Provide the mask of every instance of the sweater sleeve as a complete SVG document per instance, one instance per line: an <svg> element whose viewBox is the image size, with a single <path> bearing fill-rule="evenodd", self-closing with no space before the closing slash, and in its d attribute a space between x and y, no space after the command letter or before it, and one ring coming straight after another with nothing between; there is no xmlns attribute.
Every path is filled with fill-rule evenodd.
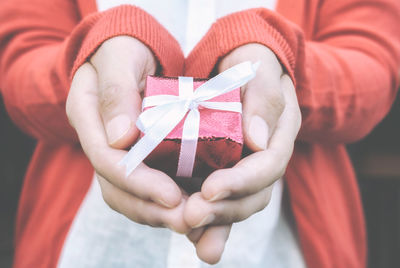
<svg viewBox="0 0 400 268"><path fill-rule="evenodd" d="M55 142L62 140L76 141L76 136L67 119L65 111L65 103L69 89L72 75L105 40L118 35L128 35L139 39L151 49L161 66L163 74L174 75L181 73L183 66L183 56L179 45L167 31L152 17L142 10L134 6L124 5L99 13L94 13L83 18L80 17L76 1L58 0L47 1L43 0L15 0L13 1L1 1L0 8L0 87L6 107L13 121L26 132L39 139Z"/></svg>
<svg viewBox="0 0 400 268"><path fill-rule="evenodd" d="M222 57L238 46L254 42L264 44L274 52L295 84L303 121L298 139L310 142L346 143L356 141L369 133L388 111L395 97L398 79L400 60L400 31L398 31L398 19L400 15L400 2L396 0L373 1L369 0L333 0L331 1L321 1L314 25L310 26L314 32L305 34L299 27L275 12L264 9L253 9L232 14L218 20L211 28L206 37L190 55L188 61L192 63L187 70L188 74L200 71L200 75L207 76ZM209 53L201 53L205 49Z"/></svg>

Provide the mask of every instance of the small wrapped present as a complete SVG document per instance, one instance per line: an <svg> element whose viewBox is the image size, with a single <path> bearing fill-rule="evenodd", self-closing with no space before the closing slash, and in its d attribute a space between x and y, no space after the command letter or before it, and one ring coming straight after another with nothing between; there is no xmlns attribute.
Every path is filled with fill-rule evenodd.
<svg viewBox="0 0 400 268"><path fill-rule="evenodd" d="M241 114L237 112L209 109L205 108L200 105L198 108L200 117L198 137L192 173L190 177L195 178L190 181L186 177L190 174L181 174L177 173L182 141L183 126L185 118L174 128L152 152L144 161L149 166L163 171L173 178L178 177L177 179L182 186L187 182L194 185L187 185L185 188L192 186L197 189L200 183L214 170L232 166L240 160L243 144L241 118ZM147 80L145 93L145 97L167 94L179 96L179 78L169 78L153 77L149 76ZM240 88L235 88L234 90L209 100L213 102L233 102L240 103ZM194 90L206 81L204 80L193 80L193 86ZM178 178L183 176L185 179Z"/></svg>
<svg viewBox="0 0 400 268"><path fill-rule="evenodd" d="M194 79L190 77L173 78L148 76L143 101L143 111L136 124L143 134L141 138L123 159L121 163L127 166L127 176L142 160L151 167L163 171L177 181L185 190L192 192L200 189L201 183L213 170L231 167L240 160L243 144L241 117L240 87L246 83L255 76L257 65L250 62L244 62L233 67L208 80Z"/></svg>

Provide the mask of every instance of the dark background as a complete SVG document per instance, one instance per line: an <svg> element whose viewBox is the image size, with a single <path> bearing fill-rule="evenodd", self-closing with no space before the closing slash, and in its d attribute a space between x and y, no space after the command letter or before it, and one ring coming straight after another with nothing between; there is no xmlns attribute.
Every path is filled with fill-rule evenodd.
<svg viewBox="0 0 400 268"><path fill-rule="evenodd" d="M400 267L400 95L398 95L390 113L374 130L370 135L358 143L348 146L357 174L361 191L366 220L369 243L369 268L390 268Z"/></svg>
<svg viewBox="0 0 400 268"><path fill-rule="evenodd" d="M400 98L398 98L392 110L388 117L366 138L358 143L349 146L349 150L356 168L363 200L367 225L369 244L369 268L381 268L400 267ZM33 140L22 133L15 127L7 116L0 98L0 268L10 267L12 262L14 222L18 199L24 173L35 144Z"/></svg>
<svg viewBox="0 0 400 268"><path fill-rule="evenodd" d="M0 268L11 267L13 251L13 242L14 222L19 194L22 184L23 177L28 163L34 147L34 141L30 138L22 133L11 121L7 116L2 100L0 99Z"/></svg>

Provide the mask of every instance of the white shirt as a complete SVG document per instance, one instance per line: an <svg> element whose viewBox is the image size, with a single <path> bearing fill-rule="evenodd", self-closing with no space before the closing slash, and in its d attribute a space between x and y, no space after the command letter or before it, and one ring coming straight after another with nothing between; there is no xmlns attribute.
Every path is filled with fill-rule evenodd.
<svg viewBox="0 0 400 268"><path fill-rule="evenodd" d="M194 247L185 236L172 232L167 229L153 228L137 224L112 210L107 206L102 198L101 191L96 179L93 179L92 185L75 218L64 245L60 258L58 266L62 268L77 267L87 268L116 267L140 267L197 268L210 266L198 260ZM221 261L214 267L250 267L299 268L306 267L296 238L282 211L282 183L280 179L274 186L270 203L265 209L242 222L234 224L223 255ZM97 0L98 10L102 11L121 4L135 4L154 16L178 41L186 56L201 39L215 20L220 17L238 11L250 8L259 7L274 9L276 0L255 0L249 1L237 0L104 0Z"/></svg>
<svg viewBox="0 0 400 268"><path fill-rule="evenodd" d="M102 11L123 4L133 4L140 7L153 16L171 33L180 44L186 56L191 51L204 35L215 20L228 14L239 11L251 8L262 7L270 9L274 9L276 0L186 0L101 0L97 0L98 11Z"/></svg>

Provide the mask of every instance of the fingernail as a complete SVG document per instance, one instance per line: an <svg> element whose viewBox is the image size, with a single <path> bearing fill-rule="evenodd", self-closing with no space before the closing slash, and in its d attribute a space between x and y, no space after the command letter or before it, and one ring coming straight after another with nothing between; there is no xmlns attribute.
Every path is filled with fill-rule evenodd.
<svg viewBox="0 0 400 268"><path fill-rule="evenodd" d="M256 115L255 115L251 118L249 130L249 134L251 139L260 149L265 150L267 146L268 137L269 133L268 127L265 121L260 116Z"/></svg>
<svg viewBox="0 0 400 268"><path fill-rule="evenodd" d="M212 202L224 199L230 195L230 191L223 191L215 195L211 198L210 197L209 201Z"/></svg>
<svg viewBox="0 0 400 268"><path fill-rule="evenodd" d="M119 140L121 138L128 132L131 127L132 122L128 116L124 114L120 114L108 122L106 126L106 131L109 143L109 144L113 144Z"/></svg>
<svg viewBox="0 0 400 268"><path fill-rule="evenodd" d="M208 224L209 224L215 220L215 215L213 214L209 214L211 215L208 215L201 220L197 225L193 226L193 228L198 228L202 226L204 226Z"/></svg>

